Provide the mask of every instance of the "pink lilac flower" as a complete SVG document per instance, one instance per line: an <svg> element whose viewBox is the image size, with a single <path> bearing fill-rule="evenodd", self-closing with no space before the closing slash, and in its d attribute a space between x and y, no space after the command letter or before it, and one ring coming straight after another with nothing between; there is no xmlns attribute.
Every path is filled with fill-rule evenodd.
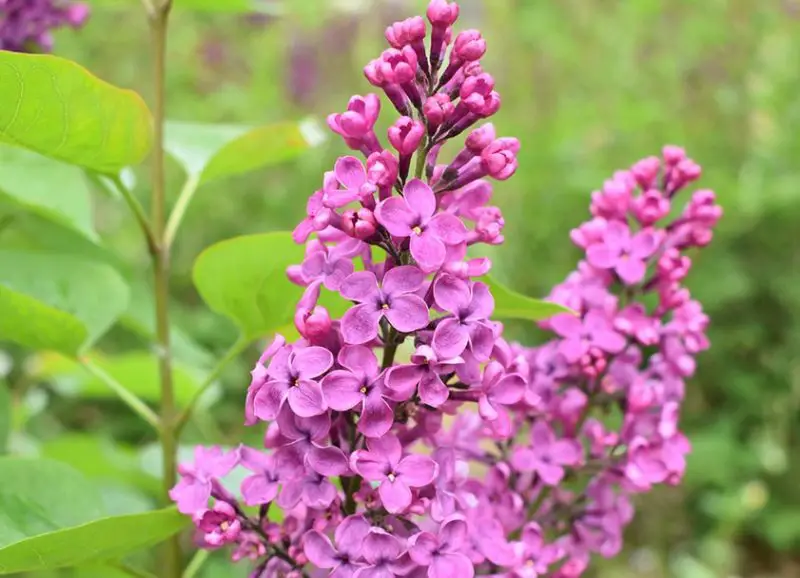
<svg viewBox="0 0 800 578"><path fill-rule="evenodd" d="M494 308L494 300L487 286L479 281L471 284L449 275L443 275L434 282L434 298L438 306L453 315L445 318L438 324L434 333L432 345L437 355L443 358L451 358L461 355L469 345L473 355L479 360L483 361L489 358L494 340L494 335L488 320Z"/></svg>
<svg viewBox="0 0 800 578"><path fill-rule="evenodd" d="M393 513L404 512L412 503L412 488L420 488L431 484L436 476L437 466L433 459L420 455L408 455L404 457L401 443L396 436L386 435L380 438L370 438L367 450L358 450L352 454L351 463L353 470L370 482L379 482L378 491L381 501L388 512Z"/></svg>
<svg viewBox="0 0 800 578"><path fill-rule="evenodd" d="M581 357L589 353L591 348L595 347L607 353L619 353L624 349L626 342L623 336L615 330L607 316L593 309L582 320L570 314L559 314L553 317L550 321L553 330L563 338L559 346L560 353L571 363L578 361Z"/></svg>
<svg viewBox="0 0 800 578"><path fill-rule="evenodd" d="M229 504L220 500L210 509L195 515L195 523L202 536L203 541L210 547L216 547L235 542L242 530L241 523L234 508Z"/></svg>
<svg viewBox="0 0 800 578"><path fill-rule="evenodd" d="M82 27L91 13L87 3L64 0L1 0L0 5L0 49L18 52L28 52L51 51L53 47L53 38L50 31L67 26L77 28Z"/></svg>
<svg viewBox="0 0 800 578"><path fill-rule="evenodd" d="M443 265L447 255L447 247L466 242L466 227L459 219L448 213L436 213L436 198L430 186L418 179L413 179L404 186L402 197L395 196L381 202L376 211L376 218L392 235L402 238L409 238L410 252L422 271L427 273L438 269Z"/></svg>
<svg viewBox="0 0 800 578"><path fill-rule="evenodd" d="M409 542L409 554L412 560L422 567L427 568L427 577L432 578L442 578L455 577L472 578L474 574L474 568L469 558L461 552L462 545L466 542L468 531L466 522L462 518L455 517L443 522L437 534L422 532L412 536Z"/></svg>
<svg viewBox="0 0 800 578"><path fill-rule="evenodd" d="M197 445L194 454L194 463L190 465L182 465L179 469L181 479L170 492L171 499L176 502L179 511L188 514L193 514L199 510L207 508L208 502L212 493L213 481L227 475L237 464L240 458L237 450L226 452L217 446L206 448Z"/></svg>
<svg viewBox="0 0 800 578"><path fill-rule="evenodd" d="M361 344L370 342L378 336L379 323L384 317L397 330L406 333L420 329L428 324L428 309L423 300L414 294L424 283L424 275L419 268L411 266L401 266L390 270L385 274L380 288L375 274L369 271L354 272L341 283L340 292L342 296L359 304L349 309L342 319L342 332L346 342L352 344Z"/></svg>
<svg viewBox="0 0 800 578"><path fill-rule="evenodd" d="M323 413L326 408L320 385L315 379L327 371L333 365L333 357L330 351L321 347L294 348L286 346L277 352L267 368L268 379L261 390L256 395L254 401L255 414L259 419L268 420L276 418L285 401L298 416L309 417Z"/></svg>
<svg viewBox="0 0 800 578"><path fill-rule="evenodd" d="M337 527L335 533L335 547L329 538L319 531L311 530L304 535L304 551L309 560L319 568L330 569L329 578L351 578L363 564L358 562L364 542L370 531L371 526L362 515L355 515L345 518Z"/></svg>
<svg viewBox="0 0 800 578"><path fill-rule="evenodd" d="M629 228L623 223L612 221L606 227L600 241L591 245L587 249L587 259L592 266L602 269L612 269L627 284L634 284L642 281L645 275L647 261L655 252L659 244L658 236L652 231L644 230L634 235L630 234Z"/></svg>
<svg viewBox="0 0 800 578"><path fill-rule="evenodd" d="M358 431L371 438L379 437L387 433L392 426L394 414L393 410L385 398L383 376L379 374L378 362L373 352L367 347L360 345L343 347L338 356L338 364L345 369L333 371L323 379L322 385L329 407L338 411L346 411L358 406L361 410Z"/></svg>
<svg viewBox="0 0 800 578"><path fill-rule="evenodd" d="M565 439L558 439L548 425L542 422L537 422L532 426L531 437L531 446L518 448L513 455L512 462L515 468L524 472L535 472L545 485L556 485L563 479L565 466L576 466L581 462L582 448L575 440Z"/></svg>
<svg viewBox="0 0 800 578"><path fill-rule="evenodd" d="M354 572L354 578L390 578L397 575L396 570L402 567L399 561L400 556L403 551L400 541L395 537L380 528L372 528L363 541L362 554L365 560L365 565Z"/></svg>
<svg viewBox="0 0 800 578"><path fill-rule="evenodd" d="M388 389L402 401L410 399L417 388L422 402L432 407L439 407L448 399L449 390L442 380L441 375L454 372L456 367L465 361L459 357L439 360L431 347L427 345L420 345L411 357L411 364L394 366L387 371L385 379Z"/></svg>

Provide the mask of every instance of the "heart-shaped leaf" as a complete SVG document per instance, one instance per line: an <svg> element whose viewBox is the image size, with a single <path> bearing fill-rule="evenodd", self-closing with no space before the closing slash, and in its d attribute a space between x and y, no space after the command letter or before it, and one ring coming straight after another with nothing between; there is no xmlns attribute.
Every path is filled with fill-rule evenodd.
<svg viewBox="0 0 800 578"><path fill-rule="evenodd" d="M33 212L49 220L72 229L93 240L96 239L92 221L92 209L89 191L85 177L79 168L18 148L7 146L0 146L0 195L24 210Z"/></svg>
<svg viewBox="0 0 800 578"><path fill-rule="evenodd" d="M53 349L69 355L74 355L97 340L113 323L126 307L128 298L128 289L120 275L108 265L90 262L69 256L17 251L0 251L0 338L38 349Z"/></svg>
<svg viewBox="0 0 800 578"><path fill-rule="evenodd" d="M488 275L479 279L488 285L494 298L495 306L493 317L500 319L516 319L536 321L540 321L561 313L572 313L571 310L559 304L528 297L506 287L492 277Z"/></svg>
<svg viewBox="0 0 800 578"><path fill-rule="evenodd" d="M166 147L169 152L200 185L212 180L244 173L289 160L324 141L325 135L318 123L310 118L299 123L288 122L258 127L204 124L181 122L169 122L166 127Z"/></svg>
<svg viewBox="0 0 800 578"><path fill-rule="evenodd" d="M303 248L292 241L291 233L277 232L237 237L218 243L206 249L196 260L193 270L193 280L200 294L211 309L231 319L240 329L246 339L256 339L292 322L296 303L304 290L290 282L285 273L287 266L301 262L304 255ZM349 305L337 295L324 290L320 303L328 308L332 316L340 315Z"/></svg>
<svg viewBox="0 0 800 578"><path fill-rule="evenodd" d="M99 79L74 62L54 56L0 51L0 140L35 151L43 155L102 172L115 172L126 166L141 162L149 151L152 139L152 118L143 100L135 92L115 87Z"/></svg>

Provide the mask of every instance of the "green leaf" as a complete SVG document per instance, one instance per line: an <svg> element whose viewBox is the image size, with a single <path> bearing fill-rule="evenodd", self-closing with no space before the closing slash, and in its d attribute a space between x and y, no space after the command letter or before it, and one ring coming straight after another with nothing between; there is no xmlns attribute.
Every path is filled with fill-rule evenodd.
<svg viewBox="0 0 800 578"><path fill-rule="evenodd" d="M152 142L152 118L142 98L133 91L117 88L99 79L74 62L50 55L22 54L0 50L0 140L38 152L43 155L102 172L115 172L128 165L137 164L146 157Z"/></svg>
<svg viewBox="0 0 800 578"><path fill-rule="evenodd" d="M133 352L112 356L107 356L94 352L83 357L107 373L140 399L154 403L159 401L161 395L158 365L156 356L148 352ZM76 361L56 353L42 353L37 358L33 373L37 378L54 380L63 392L77 394L83 397L97 399L116 398L116 394L102 381L85 371ZM185 405L192 399L199 388L200 378L193 370L179 361L173 364L173 378L176 402L180 405Z"/></svg>
<svg viewBox="0 0 800 578"><path fill-rule="evenodd" d="M506 287L492 277L487 275L481 279L490 289L495 301L495 307L493 316L499 319L517 319L537 321L546 319L560 313L573 313L570 309L558 304L528 297Z"/></svg>
<svg viewBox="0 0 800 578"><path fill-rule="evenodd" d="M210 125L182 122L169 122L166 126L166 149L200 185L212 180L244 173L289 160L299 155L306 150L321 143L326 137L316 121L308 119L299 123L288 122L258 127L227 125Z"/></svg>
<svg viewBox="0 0 800 578"><path fill-rule="evenodd" d="M128 298L127 286L117 272L107 265L85 261L76 257L16 251L0 251L0 338L38 349L52 349L73 356L97 340L113 323L126 307Z"/></svg>
<svg viewBox="0 0 800 578"><path fill-rule="evenodd" d="M304 249L293 241L290 233L277 232L238 237L215 244L201 253L195 262L193 270L193 280L200 294L211 309L231 319L240 329L244 337L253 340L270 333L292 322L296 303L304 290L289 281L285 272L287 266L302 262ZM323 297L320 302L328 308L333 317L347 309L347 303L336 294L323 290Z"/></svg>
<svg viewBox="0 0 800 578"><path fill-rule="evenodd" d="M77 168L22 149L6 146L0 146L0 194L20 208L40 215L49 220L68 227L93 240L98 239L93 228L91 199L85 178L81 170Z"/></svg>
<svg viewBox="0 0 800 578"><path fill-rule="evenodd" d="M4 565L2 554L6 546L33 536L85 523L103 516L105 512L101 508L94 489L84 477L68 466L51 460L36 460L8 457L2 457L0 461L0 568Z"/></svg>
<svg viewBox="0 0 800 578"><path fill-rule="evenodd" d="M4 381L0 381L0 454L6 453L12 426L12 400L11 393L7 385Z"/></svg>
<svg viewBox="0 0 800 578"><path fill-rule="evenodd" d="M0 574L12 574L75 566L87 563L118 559L131 553L159 543L180 531L190 523L190 518L181 514L174 508L165 509L138 514L108 517L80 525L37 535L0 549Z"/></svg>
<svg viewBox="0 0 800 578"><path fill-rule="evenodd" d="M207 12L216 12L245 14L255 12L267 14L273 14L280 13L280 5L273 2L266 2L262 0L174 0L175 8L181 8Z"/></svg>

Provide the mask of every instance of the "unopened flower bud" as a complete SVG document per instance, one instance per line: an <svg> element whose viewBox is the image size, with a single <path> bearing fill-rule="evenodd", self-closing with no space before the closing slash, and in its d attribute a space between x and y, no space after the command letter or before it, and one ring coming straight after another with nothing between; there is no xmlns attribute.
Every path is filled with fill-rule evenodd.
<svg viewBox="0 0 800 578"><path fill-rule="evenodd" d="M516 155L519 150L519 141L515 138L501 138L496 140L484 149L481 154L481 159L483 167L490 176L498 180L505 180L511 177L516 171L518 164Z"/></svg>
<svg viewBox="0 0 800 578"><path fill-rule="evenodd" d="M654 189L650 189L643 194L633 199L630 204L633 214L643 226L649 226L660 220L668 215L670 211L670 201L658 190Z"/></svg>
<svg viewBox="0 0 800 578"><path fill-rule="evenodd" d="M366 208L362 208L356 211L350 210L343 212L342 228L344 232L353 237L363 240L370 238L376 233L377 225L373 212Z"/></svg>
<svg viewBox="0 0 800 578"><path fill-rule="evenodd" d="M398 173L398 160L388 149L383 151L374 153L370 155L367 161L367 173L369 181L374 183L380 187L389 187L394 185L396 181Z"/></svg>
<svg viewBox="0 0 800 578"><path fill-rule="evenodd" d="M462 31L458 34L455 40L453 49L456 56L461 60L465 62L471 62L476 61L483 57L486 51L486 42L478 30L470 29Z"/></svg>
<svg viewBox="0 0 800 578"><path fill-rule="evenodd" d="M409 117L400 117L388 130L388 139L391 144L401 155L408 156L413 154L416 150L425 134L425 126L420 122Z"/></svg>
<svg viewBox="0 0 800 578"><path fill-rule="evenodd" d="M668 145L662 148L662 153L663 157L666 164L671 167L676 165L687 157L684 149L680 147L672 145Z"/></svg>
<svg viewBox="0 0 800 578"><path fill-rule="evenodd" d="M455 108L448 95L442 93L438 93L427 99L423 106L423 112L430 128L434 130L446 121L453 113Z"/></svg>
<svg viewBox="0 0 800 578"><path fill-rule="evenodd" d="M496 132L492 123L488 123L471 131L466 140L465 147L476 155L480 154L483 150L496 140Z"/></svg>
<svg viewBox="0 0 800 578"><path fill-rule="evenodd" d="M426 27L424 19L420 16L415 16L393 24L388 27L385 32L385 36L390 45L394 48L398 49L411 44L416 41L424 39L426 32Z"/></svg>
<svg viewBox="0 0 800 578"><path fill-rule="evenodd" d="M402 85L413 81L416 77L418 62L415 51L409 46L405 46L400 49L392 48L385 50L381 56L379 66L379 74L386 82Z"/></svg>
<svg viewBox="0 0 800 578"><path fill-rule="evenodd" d="M459 16L459 5L455 2L448 2L448 0L431 0L426 13L428 19L433 25L447 27L453 25Z"/></svg>
<svg viewBox="0 0 800 578"><path fill-rule="evenodd" d="M637 162L630 170L631 174L633 175L639 186L645 189L651 188L655 184L655 180L661 167L661 163L657 156L651 156Z"/></svg>

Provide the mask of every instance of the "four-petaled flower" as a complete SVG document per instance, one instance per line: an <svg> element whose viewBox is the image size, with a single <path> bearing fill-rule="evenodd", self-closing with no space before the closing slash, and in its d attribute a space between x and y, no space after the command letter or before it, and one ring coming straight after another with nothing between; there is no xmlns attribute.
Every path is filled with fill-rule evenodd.
<svg viewBox="0 0 800 578"><path fill-rule="evenodd" d="M354 578L392 578L403 571L403 566L399 560L403 551L403 546L398 539L380 528L372 528L364 539L361 553L367 563L355 572Z"/></svg>
<svg viewBox="0 0 800 578"><path fill-rule="evenodd" d="M176 502L179 512L186 514L194 514L200 510L206 509L211 495L213 486L212 481L224 477L238 464L240 457L238 448L225 453L218 445L208 448L201 446L196 446L194 456L194 464L181 464L178 469L182 477L180 481L171 489L169 494L171 499Z"/></svg>
<svg viewBox="0 0 800 578"><path fill-rule="evenodd" d="M647 261L656 251L660 243L660 239L653 231L645 229L633 235L627 225L618 221L610 221L603 233L601 241L591 244L587 249L587 260L592 266L602 269L613 269L623 282L629 285L641 282L644 278L647 267Z"/></svg>
<svg viewBox="0 0 800 578"><path fill-rule="evenodd" d="M471 287L467 282L450 275L443 275L434 282L433 292L436 303L440 308L453 314L439 321L434 334L432 344L434 350L441 358L451 358L461 355L469 344L474 357L482 362L488 359L494 344L494 334L488 319L494 308L494 300L486 285L479 282L473 283Z"/></svg>
<svg viewBox="0 0 800 578"><path fill-rule="evenodd" d="M412 179L404 187L402 197L395 196L381 202L376 209L375 215L379 223L385 227L394 237L410 238L409 245L411 255L422 270L426 273L436 271L444 264L447 253L447 247L464 243L467 236L466 227L460 219L449 213L436 213L436 198L430 186L418 179Z"/></svg>
<svg viewBox="0 0 800 578"><path fill-rule="evenodd" d="M531 432L531 446L518 448L512 455L512 463L515 468L524 472L535 472L544 484L552 486L556 485L564 478L564 466L575 466L580 464L583 454L581 446L575 439L558 439L548 425L541 421L537 421L533 426Z"/></svg>
<svg viewBox="0 0 800 578"><path fill-rule="evenodd" d="M424 284L424 274L419 268L411 266L399 266L385 273L380 289L375 274L369 271L354 272L341 283L340 292L343 297L359 303L347 311L341 320L341 331L346 342L350 344L362 344L370 342L377 337L380 320L385 317L396 330L405 333L418 330L426 326L429 321L429 313L424 301L414 293Z"/></svg>
<svg viewBox="0 0 800 578"><path fill-rule="evenodd" d="M333 356L329 350L321 347L312 346L304 348L284 347L275 354L267 369L268 380L256 395L254 401L255 416L263 420L272 420L276 418L283 404L287 402L293 412L302 417L309 417L323 413L326 407L320 385L314 379L326 372L333 365Z"/></svg>
<svg viewBox="0 0 800 578"><path fill-rule="evenodd" d="M380 438L370 439L367 444L368 450L356 450L351 456L351 468L369 482L379 482L378 493L384 506L389 513L399 513L404 511L411 505L412 499L411 488L420 488L431 484L436 476L438 467L435 461L424 455L408 455L404 457L401 443L396 436L388 434Z"/></svg>
<svg viewBox="0 0 800 578"><path fill-rule="evenodd" d="M520 401L525 393L526 382L519 374L511 373L506 373L502 365L496 361L492 361L484 368L478 405L480 416L491 423L499 435L505 437L510 434L511 426L505 406L511 405Z"/></svg>
<svg viewBox="0 0 800 578"><path fill-rule="evenodd" d="M551 326L558 335L563 338L559 346L559 351L569 363L574 363L589 352L593 346L605 352L613 354L620 353L626 346L626 339L615 330L610 320L599 310L593 309L587 313L583 319L572 314L564 313L554 316L550 321Z"/></svg>
<svg viewBox="0 0 800 578"><path fill-rule="evenodd" d="M327 536L315 530L308 531L304 536L304 551L309 560L317 567L331 570L328 578L351 578L354 574L363 564L358 562L366 538L370 531L371 526L362 515L353 515L343 520L336 528L334 535L336 547Z"/></svg>
<svg viewBox="0 0 800 578"><path fill-rule="evenodd" d="M385 376L386 386L392 398L402 402L411 398L417 386L420 399L423 403L432 407L439 407L449 398L449 390L442 380L441 375L454 372L457 365L465 362L461 357L439 360L431 347L427 345L420 345L411 357L411 365L398 365L388 369Z"/></svg>
<svg viewBox="0 0 800 578"><path fill-rule="evenodd" d="M379 371L377 359L370 349L361 345L344 346L337 357L338 363L345 369L333 371L322 380L322 387L328 406L337 411L347 411L361 404L361 413L358 424L358 430L369 438L379 437L387 433L393 424L394 412L384 397L384 377Z"/></svg>
<svg viewBox="0 0 800 578"><path fill-rule="evenodd" d="M468 527L466 522L460 517L452 517L442 523L437 536L429 532L417 533L409 539L409 555L414 562L423 567L427 567L427 577L432 578L472 578L474 574L474 567L469 558L462 553L462 547L467 540Z"/></svg>
<svg viewBox="0 0 800 578"><path fill-rule="evenodd" d="M349 239L336 244L332 249L323 243L310 243L300 270L305 281L309 283L317 280L321 280L326 289L333 291L338 291L342 281L354 271L352 257L358 253L364 245L359 239Z"/></svg>

